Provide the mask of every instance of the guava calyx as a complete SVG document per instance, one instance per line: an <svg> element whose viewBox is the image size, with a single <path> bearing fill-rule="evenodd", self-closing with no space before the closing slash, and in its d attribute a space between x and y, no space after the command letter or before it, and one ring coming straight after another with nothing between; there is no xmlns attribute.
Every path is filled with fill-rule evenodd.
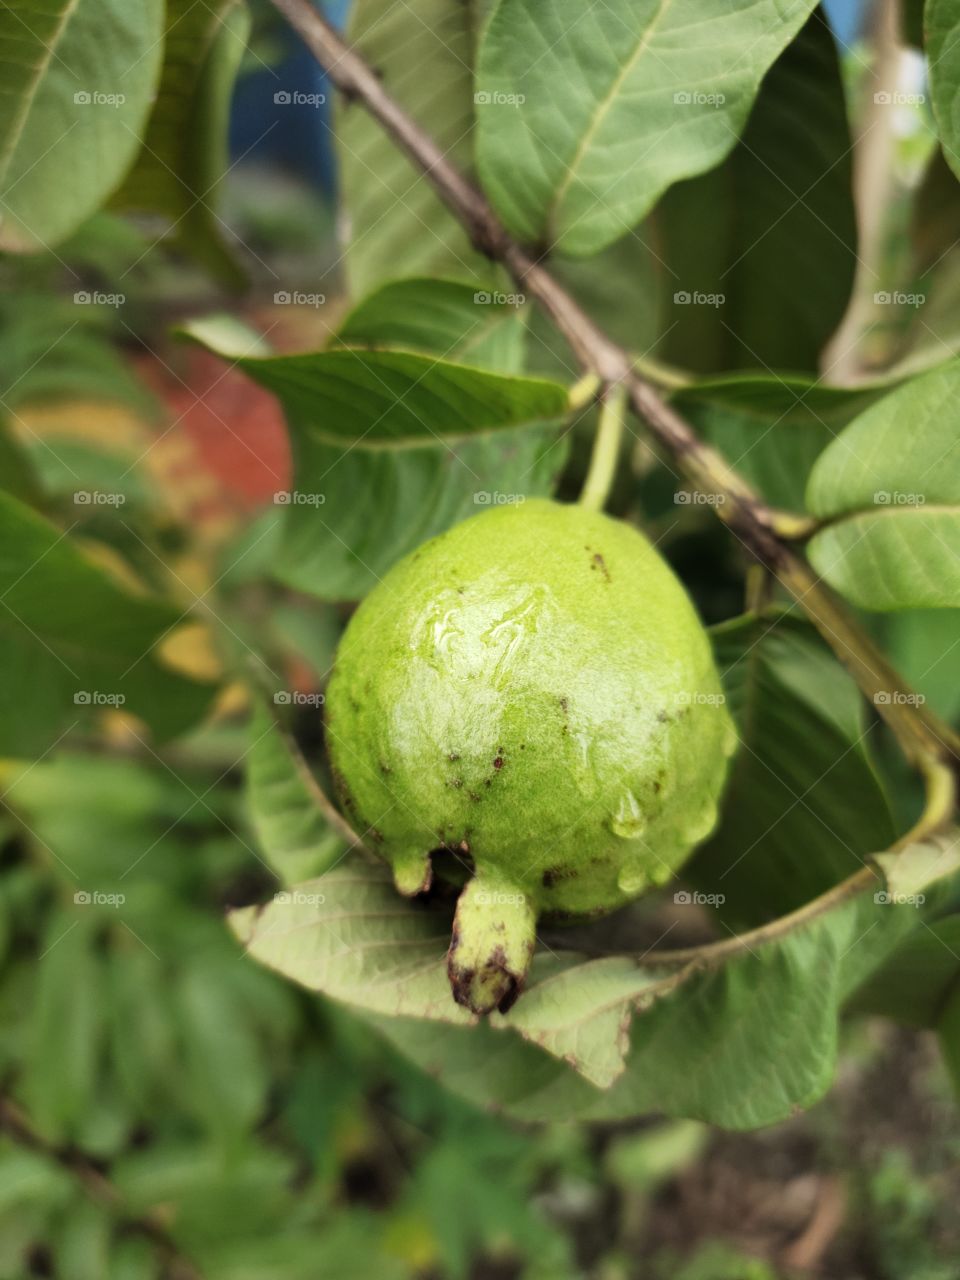
<svg viewBox="0 0 960 1280"><path fill-rule="evenodd" d="M506 1013L521 993L535 946L536 913L527 896L500 877L477 875L467 883L458 900L447 959L447 969L454 1000L479 1016L496 1011Z"/></svg>

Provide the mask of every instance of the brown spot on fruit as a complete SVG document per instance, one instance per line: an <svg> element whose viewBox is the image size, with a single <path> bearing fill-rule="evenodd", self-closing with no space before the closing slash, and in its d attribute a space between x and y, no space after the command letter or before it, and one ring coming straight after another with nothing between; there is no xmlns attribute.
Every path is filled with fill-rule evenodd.
<svg viewBox="0 0 960 1280"><path fill-rule="evenodd" d="M603 555L599 553L594 553L592 557L591 568L599 568L602 572L605 579L608 583L612 580L606 565Z"/></svg>
<svg viewBox="0 0 960 1280"><path fill-rule="evenodd" d="M497 756L493 761L493 769L499 770L503 767L504 761L502 756Z"/></svg>

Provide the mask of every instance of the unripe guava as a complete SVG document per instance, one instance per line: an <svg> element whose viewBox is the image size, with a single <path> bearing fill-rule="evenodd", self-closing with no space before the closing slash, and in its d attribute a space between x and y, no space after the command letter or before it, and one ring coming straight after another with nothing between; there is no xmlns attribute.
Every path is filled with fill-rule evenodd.
<svg viewBox="0 0 960 1280"><path fill-rule="evenodd" d="M546 912L574 918L609 911L666 880L713 827L727 762L736 742L707 636L679 580L645 537L625 523L573 506L535 500L489 509L435 538L398 563L363 602L343 634L326 698L327 742L338 793L347 816L389 863L399 892L411 895L430 887L433 854L471 874L459 898L447 966L455 999L476 1012L505 1011L519 994L533 952L537 917Z"/></svg>

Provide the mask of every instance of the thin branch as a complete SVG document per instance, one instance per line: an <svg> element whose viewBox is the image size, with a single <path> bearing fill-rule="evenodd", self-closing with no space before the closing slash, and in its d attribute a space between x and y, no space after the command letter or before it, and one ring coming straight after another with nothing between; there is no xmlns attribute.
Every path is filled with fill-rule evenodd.
<svg viewBox="0 0 960 1280"><path fill-rule="evenodd" d="M606 389L601 398L599 418L589 469L579 499L580 504L587 510L601 511L606 503L615 477L624 428L625 396L624 389L620 386Z"/></svg>
<svg viewBox="0 0 960 1280"><path fill-rule="evenodd" d="M568 343L585 374L593 374L605 385L623 384L634 409L694 485L722 498L713 508L755 559L768 567L801 606L891 728L908 758L916 765L926 758L948 759L960 769L960 737L922 704L836 597L786 541L783 515L772 510L712 447L701 441L689 423L664 399L657 387L638 370L634 358L606 335L530 252L511 237L482 193L453 166L435 142L390 95L375 73L307 0L272 0L347 98L360 101L423 173L479 251L504 265L525 294L544 310Z"/></svg>

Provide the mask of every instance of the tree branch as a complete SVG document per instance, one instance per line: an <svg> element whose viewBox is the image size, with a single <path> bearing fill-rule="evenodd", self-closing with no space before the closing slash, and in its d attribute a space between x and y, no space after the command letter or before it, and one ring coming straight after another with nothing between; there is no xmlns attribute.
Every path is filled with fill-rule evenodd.
<svg viewBox="0 0 960 1280"><path fill-rule="evenodd" d="M605 387L623 386L634 410L694 485L723 498L714 509L752 556L767 567L800 605L893 731L906 755L916 765L929 758L949 760L960 770L960 737L917 700L891 696L912 692L843 605L784 538L782 520L714 449L701 440L690 425L663 397L658 389L638 371L631 355L607 336L530 252L511 237L482 193L454 167L435 143L389 94L373 70L306 0L272 0L327 72L334 84L350 99L359 100L429 180L440 198L463 226L476 249L503 265L526 295L537 302L567 341L585 374L595 375Z"/></svg>

